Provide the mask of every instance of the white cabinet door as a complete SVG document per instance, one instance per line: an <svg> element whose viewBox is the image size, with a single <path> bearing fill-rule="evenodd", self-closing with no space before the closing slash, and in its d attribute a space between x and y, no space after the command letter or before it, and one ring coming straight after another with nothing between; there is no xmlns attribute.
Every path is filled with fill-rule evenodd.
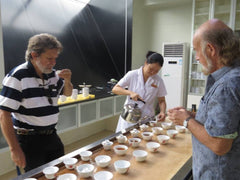
<svg viewBox="0 0 240 180"><path fill-rule="evenodd" d="M190 76L189 85L189 92L188 94L192 95L201 96L204 94L205 88L206 77L205 76L202 72L201 68L201 64L198 63L195 58L195 54L192 48L191 47L190 58L190 68L189 72L190 72L189 78ZM210 14L212 7L211 0L195 0L193 3L193 13L192 36L193 36L196 30L201 24L205 22L211 17L211 12Z"/></svg>
<svg viewBox="0 0 240 180"><path fill-rule="evenodd" d="M73 105L65 106L59 108L59 119L57 125L57 130L61 132L71 129L76 128L78 125L77 118L78 120L78 108L77 110L78 105L76 104Z"/></svg>
<svg viewBox="0 0 240 180"><path fill-rule="evenodd" d="M124 95L121 96L120 94L119 96L115 96L114 99L114 115L120 114L122 111L126 98L126 96Z"/></svg>
<svg viewBox="0 0 240 180"><path fill-rule="evenodd" d="M99 103L99 118L100 120L103 119L110 117L114 115L114 99L113 97L109 97L109 98L100 99L98 103Z"/></svg>
<svg viewBox="0 0 240 180"><path fill-rule="evenodd" d="M195 31L199 26L210 18L210 0L195 0L193 4L193 22L194 20L193 25L194 25L193 30L193 35Z"/></svg>
<svg viewBox="0 0 240 180"><path fill-rule="evenodd" d="M91 102L80 103L79 106L80 107L79 110L80 114L79 112L80 120L80 125L92 122L92 121L96 121L97 119L97 101L89 101Z"/></svg>
<svg viewBox="0 0 240 180"><path fill-rule="evenodd" d="M235 31L239 38L240 36L240 0L237 0L236 5L235 20L235 25L234 23L235 27L234 29Z"/></svg>
<svg viewBox="0 0 240 180"><path fill-rule="evenodd" d="M201 24L212 18L216 18L221 20L231 27L236 33L240 38L240 0L194 0L193 3L193 8L192 35L192 39L195 32ZM189 85L189 95L203 96L205 90L206 78L201 71L201 65L196 61L195 56L193 49L191 49L190 66L190 71L189 78L190 76Z"/></svg>
<svg viewBox="0 0 240 180"><path fill-rule="evenodd" d="M214 18L222 20L224 23L231 27L231 21L229 20L231 20L230 16L231 18L231 2L233 1L229 0L215 0L214 5Z"/></svg>

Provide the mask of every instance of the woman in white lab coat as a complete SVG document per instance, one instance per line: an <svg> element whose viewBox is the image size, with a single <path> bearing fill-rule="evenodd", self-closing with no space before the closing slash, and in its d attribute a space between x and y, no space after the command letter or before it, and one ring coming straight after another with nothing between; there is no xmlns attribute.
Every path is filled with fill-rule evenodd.
<svg viewBox="0 0 240 180"><path fill-rule="evenodd" d="M129 71L117 84L113 87L112 92L119 95L127 95L126 99L125 104L133 104L136 102L138 103L138 107L140 108L142 113L141 117L148 116L155 116L155 110L154 103L157 97L159 106L160 112L158 115L158 121L164 121L165 117L166 106L165 97L167 93L164 83L162 79L158 74L159 70L163 67L163 56L155 52L149 51L146 56L146 60L143 67L142 65L139 69ZM116 130L116 132L120 131L128 127L134 125L127 122L120 116ZM145 104L137 100L138 98L146 102Z"/></svg>

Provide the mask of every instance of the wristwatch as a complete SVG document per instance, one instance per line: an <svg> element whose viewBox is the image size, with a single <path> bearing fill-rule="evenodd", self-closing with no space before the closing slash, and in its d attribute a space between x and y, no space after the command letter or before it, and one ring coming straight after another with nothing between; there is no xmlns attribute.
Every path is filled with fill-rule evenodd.
<svg viewBox="0 0 240 180"><path fill-rule="evenodd" d="M190 116L184 120L183 125L186 129L187 128L189 120L193 117Z"/></svg>

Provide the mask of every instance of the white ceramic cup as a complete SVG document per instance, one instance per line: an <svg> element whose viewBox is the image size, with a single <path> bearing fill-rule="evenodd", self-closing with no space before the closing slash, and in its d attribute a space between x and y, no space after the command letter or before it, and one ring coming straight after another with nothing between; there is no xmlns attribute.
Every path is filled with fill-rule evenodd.
<svg viewBox="0 0 240 180"><path fill-rule="evenodd" d="M60 70L56 70L57 77L58 75L59 77L59 73L62 71Z"/></svg>
<svg viewBox="0 0 240 180"><path fill-rule="evenodd" d="M83 89L82 87L82 91L83 97L85 97L89 96L89 88L88 87L84 87Z"/></svg>
<svg viewBox="0 0 240 180"><path fill-rule="evenodd" d="M81 152L80 153L81 159L84 161L89 161L91 156L92 156L92 152L90 151L83 151Z"/></svg>
<svg viewBox="0 0 240 180"><path fill-rule="evenodd" d="M75 158L67 158L65 159L64 159L63 163L64 163L67 169L74 169L76 164L78 160Z"/></svg>
<svg viewBox="0 0 240 180"><path fill-rule="evenodd" d="M60 97L59 97L61 102L67 101L66 100L67 97L64 95L60 95Z"/></svg>
<svg viewBox="0 0 240 180"><path fill-rule="evenodd" d="M73 89L72 92L71 98L76 100L77 98L78 93L78 89Z"/></svg>
<svg viewBox="0 0 240 180"><path fill-rule="evenodd" d="M72 94L76 94L77 96L78 92L78 89L73 89L72 92Z"/></svg>
<svg viewBox="0 0 240 180"><path fill-rule="evenodd" d="M51 167L47 167L43 169L43 173L44 173L46 178L49 179L54 179L56 176L56 174L59 170L59 168L55 166L49 166Z"/></svg>

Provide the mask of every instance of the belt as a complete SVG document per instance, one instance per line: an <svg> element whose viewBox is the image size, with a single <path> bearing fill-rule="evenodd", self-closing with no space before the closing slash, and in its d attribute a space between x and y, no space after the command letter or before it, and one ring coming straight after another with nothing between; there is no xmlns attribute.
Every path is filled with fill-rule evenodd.
<svg viewBox="0 0 240 180"><path fill-rule="evenodd" d="M50 135L54 133L55 131L56 133L56 129L39 130L35 130L31 129L32 130L24 129L15 129L16 134L21 135Z"/></svg>

